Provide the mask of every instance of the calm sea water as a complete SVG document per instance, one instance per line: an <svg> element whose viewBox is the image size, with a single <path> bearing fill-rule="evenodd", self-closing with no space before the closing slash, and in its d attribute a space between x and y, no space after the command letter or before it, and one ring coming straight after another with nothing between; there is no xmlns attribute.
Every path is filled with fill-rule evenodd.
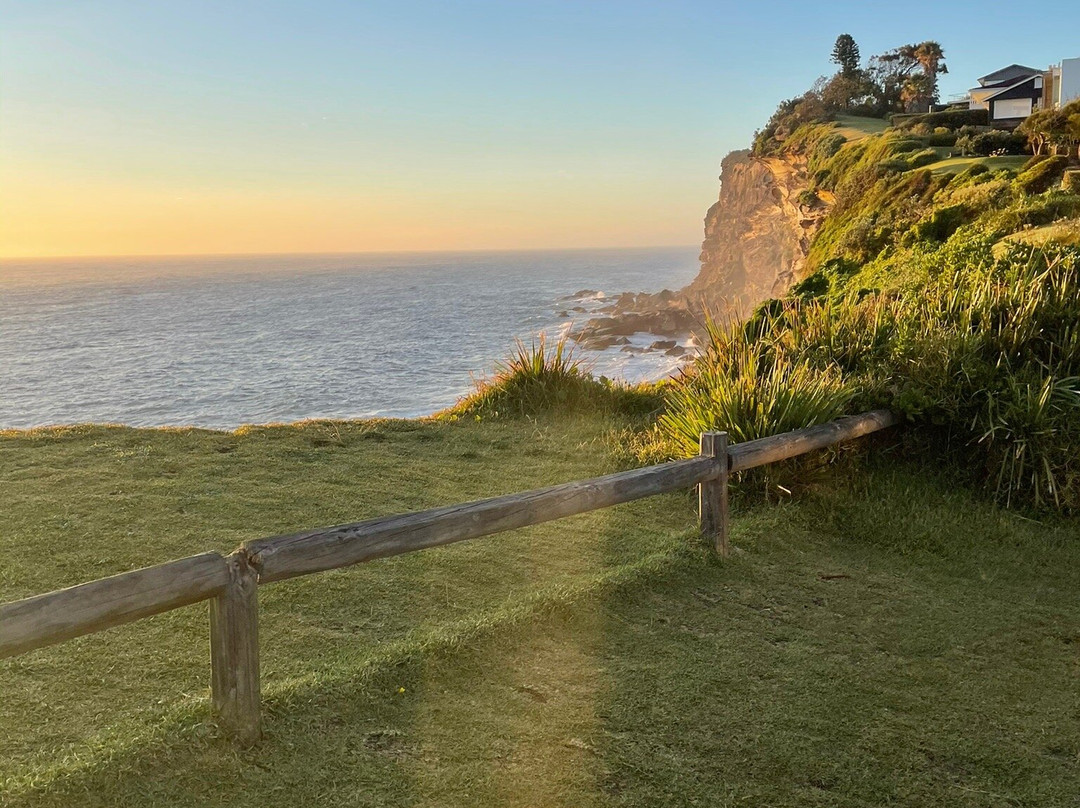
<svg viewBox="0 0 1080 808"><path fill-rule="evenodd" d="M146 426L188 425L228 429L247 423L287 422L307 418L414 417L450 406L513 347L515 336L528 341L541 330L556 337L570 322L562 313L582 303L595 308L597 300L569 301L564 298L586 288L611 294L677 288L689 283L697 269L697 248L550 252L87 259L0 261L0 429L98 421ZM637 381L673 371L676 361L661 354L631 354L616 349L589 357L595 372Z"/></svg>

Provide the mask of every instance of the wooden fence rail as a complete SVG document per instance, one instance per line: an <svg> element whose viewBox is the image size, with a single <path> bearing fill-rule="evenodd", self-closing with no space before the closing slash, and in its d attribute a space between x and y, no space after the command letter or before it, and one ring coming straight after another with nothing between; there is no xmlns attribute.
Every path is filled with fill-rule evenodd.
<svg viewBox="0 0 1080 808"><path fill-rule="evenodd" d="M0 659L205 600L210 600L211 676L213 706L221 725L243 745L255 743L261 735L258 624L258 585L516 529L697 485L701 531L720 555L728 555L728 475L786 459L885 429L898 423L893 412L879 410L728 447L726 433L703 433L698 457L540 489L439 508L247 542L228 557L207 553L161 564L0 606Z"/></svg>

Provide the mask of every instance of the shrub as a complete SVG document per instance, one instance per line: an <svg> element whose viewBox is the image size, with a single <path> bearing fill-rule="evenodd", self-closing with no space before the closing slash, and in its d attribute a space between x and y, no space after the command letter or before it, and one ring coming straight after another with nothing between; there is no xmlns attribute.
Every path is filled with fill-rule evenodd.
<svg viewBox="0 0 1080 808"><path fill-rule="evenodd" d="M777 356L773 347L761 340L753 339L740 326L723 327L710 322L707 354L699 358L669 394L667 411L658 419L658 433L667 444L671 456L690 456L697 452L700 432L726 430L733 442L742 442L831 420L841 414L852 394L845 388L838 369L815 368L809 361L795 361L785 356Z"/></svg>
<svg viewBox="0 0 1080 808"><path fill-rule="evenodd" d="M1080 194L1080 170L1069 170L1064 175L1062 185L1063 190L1073 194Z"/></svg>
<svg viewBox="0 0 1080 808"><path fill-rule="evenodd" d="M988 173L989 169L985 164L980 162L971 165L956 175L950 185L961 185L970 184L970 180L980 175L984 175Z"/></svg>
<svg viewBox="0 0 1080 808"><path fill-rule="evenodd" d="M891 158L880 161L877 166L879 174L892 173L901 173L907 171L910 167L906 159L900 158Z"/></svg>
<svg viewBox="0 0 1080 808"><path fill-rule="evenodd" d="M816 192L810 189L805 189L797 195L797 203L802 206L807 207L815 207L819 204L820 200Z"/></svg>
<svg viewBox="0 0 1080 808"><path fill-rule="evenodd" d="M802 280L791 287L790 295L795 298L806 300L822 298L831 293L839 292L848 278L855 274L860 267L856 262L842 258L835 258L829 260L817 271Z"/></svg>
<svg viewBox="0 0 1080 808"><path fill-rule="evenodd" d="M838 153L846 142L846 138L838 132L824 136L817 140L808 157L808 172L812 174L822 167L825 162Z"/></svg>
<svg viewBox="0 0 1080 808"><path fill-rule="evenodd" d="M958 136L953 133L949 133L947 131L943 134L935 133L927 138L927 145L933 147L953 147L957 144Z"/></svg>
<svg viewBox="0 0 1080 808"><path fill-rule="evenodd" d="M1068 158L1063 156L1053 156L1036 161L1018 175L1015 180L1017 187L1027 194L1039 194L1045 192L1056 183L1068 165Z"/></svg>
<svg viewBox="0 0 1080 808"><path fill-rule="evenodd" d="M534 416L545 411L611 410L639 416L662 406L660 392L646 386L632 386L591 375L583 361L574 356L572 348L564 337L550 347L544 334L528 345L520 341L507 360L497 364L494 377L476 382L476 391L447 412L451 417L467 415L486 416Z"/></svg>
<svg viewBox="0 0 1080 808"><path fill-rule="evenodd" d="M951 130L957 130L964 126L988 126L988 111L984 109L973 110L969 109L955 110L950 109L937 112L918 115L897 122L897 128L906 130L910 130L923 125L934 128L945 128Z"/></svg>
<svg viewBox="0 0 1080 808"><path fill-rule="evenodd" d="M1031 168L1052 156L1048 153L1043 153L1041 154L1035 154L1030 157L1021 168L1021 172Z"/></svg>
<svg viewBox="0 0 1080 808"><path fill-rule="evenodd" d="M1015 192L1019 197L1013 203L985 218L985 223L989 231L1000 237L1006 236L1028 228L1039 227L1053 223L1062 218L1080 215L1080 197L1058 191L1043 194L1025 195L1018 188Z"/></svg>
<svg viewBox="0 0 1080 808"><path fill-rule="evenodd" d="M957 140L956 145L966 154L979 156L1002 155L1017 155L1025 153L1027 146L1027 141L1024 136L1002 131L993 131L971 135L967 135Z"/></svg>
<svg viewBox="0 0 1080 808"><path fill-rule="evenodd" d="M983 168L982 172L977 172L965 180L953 181L948 188L934 203L941 205L961 205L971 212L973 218L996 208L1008 205L1014 197L1014 191L1011 181L1004 179L993 179L982 164L977 164L971 168ZM958 179L966 172L961 172Z"/></svg>
<svg viewBox="0 0 1080 808"><path fill-rule="evenodd" d="M908 163L911 169L921 168L939 161L940 158L934 150L929 148L920 151L908 158Z"/></svg>
<svg viewBox="0 0 1080 808"><path fill-rule="evenodd" d="M905 136L895 136L886 138L884 143L888 153L892 155L897 155L917 150L922 149L924 144L922 139Z"/></svg>
<svg viewBox="0 0 1080 808"><path fill-rule="evenodd" d="M931 214L915 224L909 232L909 238L913 241L933 241L942 242L949 238L962 225L969 219L969 212L962 204L936 208Z"/></svg>
<svg viewBox="0 0 1080 808"><path fill-rule="evenodd" d="M670 391L668 413L660 419L654 438L670 452L695 453L698 431L724 428L738 441L832 417L837 412L885 405L901 412L915 428L951 441L954 455L965 469L983 469L985 485L1005 504L1080 509L1080 307L1080 247L1009 245L998 259L994 254L995 235L962 228L939 247L920 242L902 254L909 280L891 293L859 289L863 273L839 279L839 290L815 275L799 286L800 297L767 303L742 329L710 329L707 348Z"/></svg>

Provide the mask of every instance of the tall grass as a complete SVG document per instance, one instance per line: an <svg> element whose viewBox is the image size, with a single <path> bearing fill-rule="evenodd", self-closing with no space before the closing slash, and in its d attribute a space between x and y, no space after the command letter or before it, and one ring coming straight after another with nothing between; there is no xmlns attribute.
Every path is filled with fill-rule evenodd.
<svg viewBox="0 0 1080 808"><path fill-rule="evenodd" d="M749 337L746 329L738 325L722 326L709 322L707 348L669 393L667 410L658 418L658 428L670 443L668 453L675 456L695 454L702 431L725 430L733 442L742 442L827 421L842 413L852 393L844 384L838 366L817 366L810 358L793 356L775 343Z"/></svg>
<svg viewBox="0 0 1080 808"><path fill-rule="evenodd" d="M485 417L507 416L512 417L532 416L551 411L574 412L580 411L615 410L627 415L640 415L656 409L661 405L656 389L645 386L634 386L591 375L589 364L574 354L574 348L565 337L551 343L543 332L527 344L519 339L508 357L497 364L493 377L478 379L474 392L449 411L451 418L466 415Z"/></svg>
<svg viewBox="0 0 1080 808"><path fill-rule="evenodd" d="M845 411L885 405L902 412L916 429L931 428L934 437L945 437L957 465L978 470L989 490L1004 504L1077 510L1080 503L1080 247L1012 245L995 255L996 235L965 230L939 248L910 251L909 281L903 289L883 292L857 288L857 277L840 296L826 284L805 284L801 296L764 305L741 328L710 328L707 348L669 394L669 407L651 438L653 453L692 455L699 431L723 428L740 441L828 420Z"/></svg>

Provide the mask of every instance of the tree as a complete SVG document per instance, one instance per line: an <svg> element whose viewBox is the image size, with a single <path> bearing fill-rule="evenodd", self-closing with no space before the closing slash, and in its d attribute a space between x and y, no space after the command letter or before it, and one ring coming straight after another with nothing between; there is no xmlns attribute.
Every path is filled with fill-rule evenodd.
<svg viewBox="0 0 1080 808"><path fill-rule="evenodd" d="M927 106L938 101L938 74L948 74L948 69L944 62L945 55L941 45L935 41L925 41L914 47L913 56L921 67L923 78L921 84L924 95L919 100L925 100Z"/></svg>
<svg viewBox="0 0 1080 808"><path fill-rule="evenodd" d="M911 112L928 111L930 105L938 100L938 75L948 72L942 47L936 41L925 41L917 44L908 44L874 57L871 61L869 72L878 90L879 101L884 110L902 110Z"/></svg>
<svg viewBox="0 0 1080 808"><path fill-rule="evenodd" d="M872 57L867 70L868 77L873 86L878 109L881 114L903 110L902 91L917 63L912 59L905 58L897 49Z"/></svg>
<svg viewBox="0 0 1080 808"><path fill-rule="evenodd" d="M1061 111L1066 120L1066 133L1069 140L1069 145L1073 156L1080 160L1080 100L1069 103Z"/></svg>
<svg viewBox="0 0 1080 808"><path fill-rule="evenodd" d="M866 111L867 101L873 101L876 97L876 88L869 79L864 71L860 70L850 76L839 72L825 82L819 91L822 101L829 110L849 110L854 106ZM874 104L869 104L872 110Z"/></svg>
<svg viewBox="0 0 1080 808"><path fill-rule="evenodd" d="M1036 110L1018 126L1018 131L1026 136L1034 154L1039 156L1049 147L1055 155L1063 152L1067 156L1071 156L1077 143L1080 143L1080 101L1074 101L1062 108L1052 108Z"/></svg>
<svg viewBox="0 0 1080 808"><path fill-rule="evenodd" d="M1060 127L1054 119L1061 114L1055 109L1041 109L1035 111L1022 122L1017 128L1020 133L1025 135L1034 155L1038 156L1042 155L1044 149L1049 143L1051 139L1051 132Z"/></svg>
<svg viewBox="0 0 1080 808"><path fill-rule="evenodd" d="M850 34L845 33L836 38L830 61L839 65L844 76L852 77L859 71L860 57L860 51L854 39Z"/></svg>

